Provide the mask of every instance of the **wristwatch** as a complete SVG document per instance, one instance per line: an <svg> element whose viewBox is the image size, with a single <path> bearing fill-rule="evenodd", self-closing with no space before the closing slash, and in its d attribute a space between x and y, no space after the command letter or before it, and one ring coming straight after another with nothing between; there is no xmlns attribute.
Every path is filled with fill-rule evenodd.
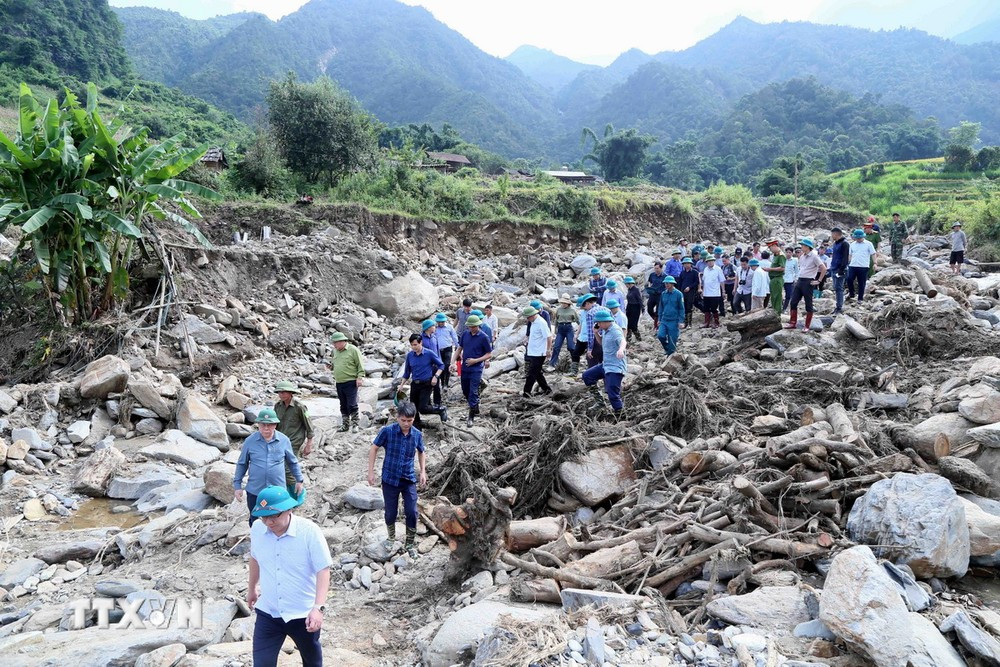
<svg viewBox="0 0 1000 667"><path fill-rule="evenodd" d="M312 609L320 611L321 614L326 612L325 611L327 606L328 605L325 604L321 605L315 605Z"/></svg>

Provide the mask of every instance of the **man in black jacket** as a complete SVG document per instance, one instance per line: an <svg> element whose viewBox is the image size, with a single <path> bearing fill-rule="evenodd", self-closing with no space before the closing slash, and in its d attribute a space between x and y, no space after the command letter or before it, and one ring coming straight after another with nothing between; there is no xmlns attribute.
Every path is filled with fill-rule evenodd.
<svg viewBox="0 0 1000 667"><path fill-rule="evenodd" d="M836 227L831 230L831 237L834 242L832 248L832 255L829 272L833 275L833 281L836 298L836 306L834 314L841 314L844 302L844 290L849 259L849 245L840 228ZM850 297L854 297L852 286Z"/></svg>

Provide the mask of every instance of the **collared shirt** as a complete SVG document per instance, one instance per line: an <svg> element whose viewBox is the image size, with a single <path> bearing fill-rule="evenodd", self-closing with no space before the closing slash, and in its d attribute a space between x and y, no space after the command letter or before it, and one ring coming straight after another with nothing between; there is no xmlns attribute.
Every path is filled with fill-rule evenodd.
<svg viewBox="0 0 1000 667"><path fill-rule="evenodd" d="M737 267L730 263L726 264L721 264L719 267L722 271L725 278L725 282L727 286L735 285L736 279Z"/></svg>
<svg viewBox="0 0 1000 667"><path fill-rule="evenodd" d="M473 336L472 332L467 330L460 338L460 346L462 350L463 373L469 359L478 358L483 356L487 353L492 351L491 337L485 333L481 330ZM482 368L482 362L477 367Z"/></svg>
<svg viewBox="0 0 1000 667"><path fill-rule="evenodd" d="M779 280L783 281L784 274L787 261L785 255L780 253L772 256L770 268L781 269L780 271L769 272L768 274L771 280L779 281Z"/></svg>
<svg viewBox="0 0 1000 667"><path fill-rule="evenodd" d="M440 357L440 353L437 340L436 335L428 336L425 332L421 337L422 343L425 350L433 352Z"/></svg>
<svg viewBox="0 0 1000 667"><path fill-rule="evenodd" d="M817 279L821 270L825 269L825 266L815 251L811 250L803 254L799 258L799 280L804 278L812 280Z"/></svg>
<svg viewBox="0 0 1000 667"><path fill-rule="evenodd" d="M601 299L607 288L607 279L603 276L598 276L600 277L590 279L588 287L589 287L589 292L595 295L598 299L598 303L601 303Z"/></svg>
<svg viewBox="0 0 1000 667"><path fill-rule="evenodd" d="M707 268L708 264L706 260L698 260L694 267L697 273L702 274L705 270Z"/></svg>
<svg viewBox="0 0 1000 667"><path fill-rule="evenodd" d="M562 305L556 310L555 317L557 325L560 324L571 324L580 322L579 314L573 306Z"/></svg>
<svg viewBox="0 0 1000 667"><path fill-rule="evenodd" d="M627 356L620 359L617 358L617 352L624 338L624 333L621 326L617 324L612 324L608 329L602 332L602 342L603 360L602 362L605 373L616 373L625 374L627 370Z"/></svg>
<svg viewBox="0 0 1000 667"><path fill-rule="evenodd" d="M284 402L279 400L274 406L279 422L277 430L289 439L295 449L301 446L307 438L312 438L314 434L307 407L294 398L287 407Z"/></svg>
<svg viewBox="0 0 1000 667"><path fill-rule="evenodd" d="M671 290L667 289L660 295L659 306L657 313L659 321L678 322L684 321L685 317L684 301L682 293L677 289Z"/></svg>
<svg viewBox="0 0 1000 667"><path fill-rule="evenodd" d="M600 303L604 306L607 306L608 301L612 300L617 300L620 306L625 303L625 295L615 288L614 290L610 289L605 292Z"/></svg>
<svg viewBox="0 0 1000 667"><path fill-rule="evenodd" d="M607 308L595 305L585 312L584 321L585 319L584 332L588 350L593 348L595 341L595 317L600 312L610 312Z"/></svg>
<svg viewBox="0 0 1000 667"><path fill-rule="evenodd" d="M844 237L834 242L832 247L833 253L830 265L830 270L835 273L842 272L848 266L850 249L849 248L849 243Z"/></svg>
<svg viewBox="0 0 1000 667"><path fill-rule="evenodd" d="M543 356L547 354L548 340L550 336L550 329L547 323L539 315L532 321L527 323L526 331L527 341L526 356Z"/></svg>
<svg viewBox="0 0 1000 667"><path fill-rule="evenodd" d="M384 449L385 454L382 466L381 478L383 482L392 485L398 485L401 480L416 482L416 475L414 465L414 459L417 452L424 452L424 447L421 430L411 426L409 433L404 435L398 423L385 426L379 432L373 441L374 445Z"/></svg>
<svg viewBox="0 0 1000 667"><path fill-rule="evenodd" d="M619 326L623 328L627 328L627 317L623 310L619 308L616 312L612 311L612 314L615 319L615 321Z"/></svg>
<svg viewBox="0 0 1000 667"><path fill-rule="evenodd" d="M489 330L491 334L498 332L499 328L498 319L496 315L490 315L485 317L484 323Z"/></svg>
<svg viewBox="0 0 1000 667"><path fill-rule="evenodd" d="M626 300L626 304L631 305L636 305L643 306L643 299L642 294L637 285L633 285L627 290Z"/></svg>
<svg viewBox="0 0 1000 667"><path fill-rule="evenodd" d="M849 266L859 268L868 268L872 258L876 252L874 246L864 238L859 241L852 241L849 245Z"/></svg>
<svg viewBox="0 0 1000 667"><path fill-rule="evenodd" d="M961 230L951 232L950 237L952 247L952 251L965 251L967 246L967 238L965 232Z"/></svg>
<svg viewBox="0 0 1000 667"><path fill-rule="evenodd" d="M276 536L263 521L256 521L250 528L250 555L258 563L260 594L255 607L275 618L279 617L286 622L307 617L316 602L317 585L316 575L333 564L328 545L319 527L308 519L292 514L287 531L280 537Z"/></svg>
<svg viewBox="0 0 1000 667"><path fill-rule="evenodd" d="M364 370L363 360L360 351L355 345L348 343L342 352L334 349L332 363L334 378L335 382L340 383L354 381L360 378L364 378L366 374Z"/></svg>
<svg viewBox="0 0 1000 667"><path fill-rule="evenodd" d="M703 293L704 297L718 297L722 295L722 291L725 278L722 271L718 266L707 267L702 275Z"/></svg>
<svg viewBox="0 0 1000 667"><path fill-rule="evenodd" d="M700 282L700 274L692 269L683 271L677 281L677 288L683 292L684 289L689 288L691 292L696 292Z"/></svg>
<svg viewBox="0 0 1000 667"><path fill-rule="evenodd" d="M793 256L792 258L786 258L786 265L784 275L784 283L788 284L793 283L797 280L799 272L799 264L798 259Z"/></svg>
<svg viewBox="0 0 1000 667"><path fill-rule="evenodd" d="M647 288L657 294L661 293L664 288L664 281L667 276L672 274L664 273L657 274L655 270L649 274L647 281ZM668 266L671 264L668 261Z"/></svg>
<svg viewBox="0 0 1000 667"><path fill-rule="evenodd" d="M458 343L458 335L450 323L438 323L435 335L439 351L448 348L457 347Z"/></svg>
<svg viewBox="0 0 1000 667"><path fill-rule="evenodd" d="M759 266L753 273L751 293L753 297L767 297L770 293L770 278L766 271L762 270Z"/></svg>
<svg viewBox="0 0 1000 667"><path fill-rule="evenodd" d="M751 294L754 271L748 266L745 268L740 268L737 272L737 277L736 294Z"/></svg>
<svg viewBox="0 0 1000 667"><path fill-rule="evenodd" d="M471 313L471 309L467 311L463 306L456 313L456 334L460 340L462 335L466 330L465 322Z"/></svg>
<svg viewBox="0 0 1000 667"><path fill-rule="evenodd" d="M679 275L683 268L682 262L678 259L671 258L671 259L667 261L664 267L665 275L669 275L676 278Z"/></svg>
<svg viewBox="0 0 1000 667"><path fill-rule="evenodd" d="M439 355L435 352L424 348L421 355L412 350L406 356L404 372L403 377L408 379L412 376L413 380L420 381L430 381L436 371L445 367Z"/></svg>
<svg viewBox="0 0 1000 667"><path fill-rule="evenodd" d="M302 482L303 478L298 460L293 451L291 443L287 437L279 431L275 431L274 438L270 441L266 441L259 431L252 434L244 441L236 466L233 483L234 489L245 488L247 493L258 495L265 487L273 485L286 486L285 465L287 461L296 482ZM243 476L247 477L246 486L242 486Z"/></svg>

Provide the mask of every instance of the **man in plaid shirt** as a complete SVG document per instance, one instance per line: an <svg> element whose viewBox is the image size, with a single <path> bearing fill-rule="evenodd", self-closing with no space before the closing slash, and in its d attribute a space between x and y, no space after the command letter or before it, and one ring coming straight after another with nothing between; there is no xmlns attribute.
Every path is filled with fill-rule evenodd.
<svg viewBox="0 0 1000 667"><path fill-rule="evenodd" d="M379 448L385 449L381 480L385 507L384 513L389 541L395 541L395 524L398 513L399 496L403 497L406 537L405 547L411 557L415 558L417 553L415 542L417 521L417 486L423 487L427 484L425 452L421 431L412 426L417 412L414 403L402 400L397 407L397 423L383 427L374 440L369 452L368 467L368 484L375 487L374 467ZM419 478L414 469L414 457L419 467Z"/></svg>

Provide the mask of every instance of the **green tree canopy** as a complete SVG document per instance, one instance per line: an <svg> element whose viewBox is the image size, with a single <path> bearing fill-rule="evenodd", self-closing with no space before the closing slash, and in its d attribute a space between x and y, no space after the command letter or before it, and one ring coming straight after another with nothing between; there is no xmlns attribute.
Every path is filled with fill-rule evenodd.
<svg viewBox="0 0 1000 667"><path fill-rule="evenodd" d="M646 161L647 148L657 140L653 137L640 134L633 128L622 131L615 131L612 125L607 125L603 139L598 138L591 128L584 128L582 139L585 143L588 137L594 141L593 149L583 159L598 163L606 179L613 182L638 177Z"/></svg>

